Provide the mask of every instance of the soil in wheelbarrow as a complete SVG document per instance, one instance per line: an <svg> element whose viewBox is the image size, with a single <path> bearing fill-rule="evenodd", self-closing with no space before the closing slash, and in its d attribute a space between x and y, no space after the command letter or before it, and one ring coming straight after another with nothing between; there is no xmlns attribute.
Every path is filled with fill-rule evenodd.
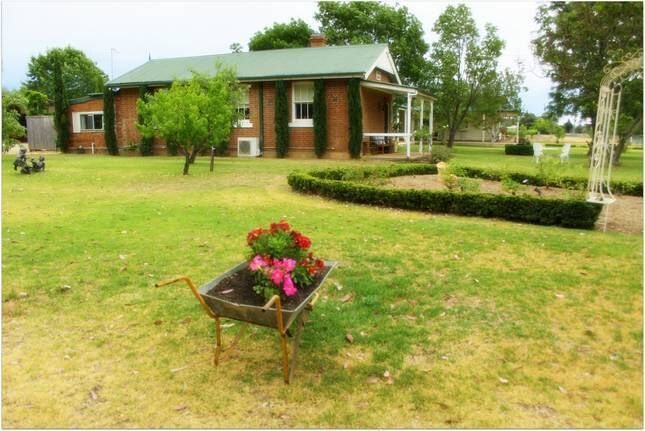
<svg viewBox="0 0 645 431"><path fill-rule="evenodd" d="M225 278L214 288L208 294L235 303L262 307L267 301L264 297L256 293L252 288L255 282L253 274L248 268L244 268L236 272ZM325 266L323 270L315 276L311 285L304 288L299 288L296 294L282 301L282 307L286 310L295 310L317 287L331 269L329 266Z"/></svg>

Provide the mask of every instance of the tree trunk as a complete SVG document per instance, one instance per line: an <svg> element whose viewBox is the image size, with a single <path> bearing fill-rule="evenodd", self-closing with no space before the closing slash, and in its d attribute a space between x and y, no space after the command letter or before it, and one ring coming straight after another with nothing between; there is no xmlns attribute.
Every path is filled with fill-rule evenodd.
<svg viewBox="0 0 645 431"><path fill-rule="evenodd" d="M190 154L189 162L190 164L194 164L198 151L198 149L194 148L193 148L191 153Z"/></svg>
<svg viewBox="0 0 645 431"><path fill-rule="evenodd" d="M447 144L446 143L447 148L452 148L454 143L457 131L457 129L455 128L450 128L449 133Z"/></svg>
<svg viewBox="0 0 645 431"><path fill-rule="evenodd" d="M188 175L189 168L190 164L190 154L187 152L186 151L185 158L185 162L183 171L183 175Z"/></svg>

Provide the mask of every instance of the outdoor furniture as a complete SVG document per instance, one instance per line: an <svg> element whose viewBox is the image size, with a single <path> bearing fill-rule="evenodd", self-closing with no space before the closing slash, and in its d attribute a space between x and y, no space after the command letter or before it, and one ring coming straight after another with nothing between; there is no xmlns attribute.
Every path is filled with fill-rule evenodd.
<svg viewBox="0 0 645 431"><path fill-rule="evenodd" d="M363 154L369 153L373 149L382 151L384 153L389 152L387 153L395 152L396 143L399 138L403 138L407 135L405 133L381 132L370 132L363 134Z"/></svg>
<svg viewBox="0 0 645 431"><path fill-rule="evenodd" d="M571 144L567 144L569 143L563 145L562 150L560 156L560 162L563 163L566 161L567 162L569 161L569 157L571 146Z"/></svg>
<svg viewBox="0 0 645 431"><path fill-rule="evenodd" d="M543 156L544 152L544 147L542 144L538 143L534 143L532 144L533 150L533 155L536 162L537 163L539 163L540 157Z"/></svg>

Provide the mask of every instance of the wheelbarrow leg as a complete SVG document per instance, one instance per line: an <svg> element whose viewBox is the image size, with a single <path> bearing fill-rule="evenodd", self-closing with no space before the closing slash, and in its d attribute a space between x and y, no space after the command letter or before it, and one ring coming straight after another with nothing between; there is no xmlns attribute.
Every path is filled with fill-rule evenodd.
<svg viewBox="0 0 645 431"><path fill-rule="evenodd" d="M221 326L219 317L215 317L214 320L215 320L216 334L216 345L214 353L214 366L217 367L219 362L219 357L221 353L222 349L221 334Z"/></svg>
<svg viewBox="0 0 645 431"><path fill-rule="evenodd" d="M296 329L292 343L292 357L289 369L288 380L291 381L296 366L298 355L300 341L302 330L307 319L308 311L303 311L296 324Z"/></svg>

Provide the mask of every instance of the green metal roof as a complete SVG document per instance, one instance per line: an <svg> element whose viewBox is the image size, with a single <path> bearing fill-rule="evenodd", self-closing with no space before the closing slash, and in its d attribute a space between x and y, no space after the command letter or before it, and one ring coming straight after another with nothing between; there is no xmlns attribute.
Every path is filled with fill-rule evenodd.
<svg viewBox="0 0 645 431"><path fill-rule="evenodd" d="M238 79L242 81L248 80L340 76L361 76L369 70L388 46L385 44L333 46L310 48L299 48L259 51L189 57L185 57L151 60L136 68L108 82L107 87L119 87L161 84L167 84L178 79L189 79L192 71L207 74L214 74L216 62L220 61L225 65L234 67L237 71Z"/></svg>
<svg viewBox="0 0 645 431"><path fill-rule="evenodd" d="M101 98L103 98L103 93L90 93L86 96L85 96L78 98L70 99L69 102L71 104L76 104L85 102L91 100Z"/></svg>

